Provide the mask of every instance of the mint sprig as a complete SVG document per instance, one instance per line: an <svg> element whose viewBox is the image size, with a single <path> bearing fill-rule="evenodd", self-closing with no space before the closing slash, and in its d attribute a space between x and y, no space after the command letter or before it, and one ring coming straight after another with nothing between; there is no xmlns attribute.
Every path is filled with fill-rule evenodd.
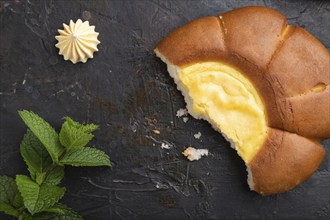
<svg viewBox="0 0 330 220"><path fill-rule="evenodd" d="M54 162L58 162L59 157L61 156L64 151L64 148L60 143L57 132L55 130L52 126L43 119L31 111L23 110L24 111L19 111L19 114L25 123L33 133L36 136L46 149Z"/></svg>
<svg viewBox="0 0 330 220"><path fill-rule="evenodd" d="M65 192L65 188L56 186L56 185L39 184L35 182L27 176L23 175L16 175L16 184L22 196L23 200L25 206L32 215L39 212L43 211L46 209L50 208L63 197Z"/></svg>
<svg viewBox="0 0 330 220"><path fill-rule="evenodd" d="M24 110L18 113L28 127L27 132L24 136L20 146L20 152L24 160L27 165L30 176L22 175L16 175L16 179L5 176L0 176L0 211L19 219L28 220L41 220L45 219L58 220L80 220L83 218L72 210L58 201L64 196L65 188L59 185L64 176L64 165L79 166L111 166L109 156L102 151L91 147L86 146L94 136L92 132L99 128L94 124L84 125L74 121L68 117L64 117L65 121L62 126L59 135L50 124L36 114L30 111Z"/></svg>

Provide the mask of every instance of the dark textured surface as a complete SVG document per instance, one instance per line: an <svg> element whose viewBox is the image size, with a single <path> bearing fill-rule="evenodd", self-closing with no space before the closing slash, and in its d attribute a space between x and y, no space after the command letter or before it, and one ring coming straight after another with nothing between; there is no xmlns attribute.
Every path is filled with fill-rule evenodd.
<svg viewBox="0 0 330 220"><path fill-rule="evenodd" d="M163 0L143 1L105 1L100 0L86 1L52 1L14 0L0 2L0 60L1 70L0 93L1 102L0 121L0 174L13 176L17 173L27 173L26 168L19 154L19 144L27 128L16 113L20 109L31 109L59 128L63 116L67 115L80 122L94 122L102 126L96 133L95 145L109 153L114 165L112 169L104 168L67 168L63 185L68 188L63 202L72 207L87 219L258 219L328 219L330 214L330 183L329 140L324 142L327 152L324 162L311 178L290 192L270 197L262 197L250 191L246 182L245 165L226 141L205 122L195 120L190 117L187 124L175 116L177 110L185 106L183 98L168 75L164 64L154 56L153 49L158 41L174 29L197 17L212 15L245 5L265 5L279 10L287 16L289 23L303 26L330 49L330 4L326 1L217 1L213 0L191 1L167 1ZM54 46L56 42L54 38L62 24L80 18L89 20L100 34L99 52L85 64L73 64L63 60ZM199 148L209 148L211 155L196 162L188 162L180 153L189 145ZM171 150L160 149L161 142L172 144ZM203 136L198 140L192 135L200 131ZM160 135L153 134L152 129L160 130ZM11 219L1 214L0 219Z"/></svg>

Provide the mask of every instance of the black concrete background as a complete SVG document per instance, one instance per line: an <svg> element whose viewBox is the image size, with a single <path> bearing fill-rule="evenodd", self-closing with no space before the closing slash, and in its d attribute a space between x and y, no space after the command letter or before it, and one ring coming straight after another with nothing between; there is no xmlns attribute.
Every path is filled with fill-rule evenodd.
<svg viewBox="0 0 330 220"><path fill-rule="evenodd" d="M29 109L35 111L58 129L65 114L81 122L90 122L101 124L93 144L111 155L114 168L68 168L62 185L67 187L67 193L62 201L83 215L85 219L197 219L328 219L330 215L330 185L329 140L323 142L327 150L324 162L312 177L292 191L269 197L262 197L250 191L246 182L245 165L220 134L212 130L208 123L190 118L187 123L176 117L176 111L185 106L184 102L173 81L167 74L166 66L152 53L156 43L173 30L191 20L202 16L213 15L245 5L264 5L278 10L287 16L289 23L303 26L330 49L330 4L326 1L257 1L218 1L212 0L192 1L138 0L134 1L78 0L41 1L31 0L0 1L0 63L1 67L0 96L1 100L0 119L0 174L12 176L18 173L28 173L19 152L19 144L27 128L16 113L20 109ZM73 64L62 59L55 47L57 30L62 28L62 24L79 18L89 20L99 33L99 52L85 64ZM188 145L209 149L211 155L196 162L189 162L180 154ZM173 146L168 150L160 148L161 143L168 143ZM192 136L198 132L202 134L199 141ZM155 135L152 129L157 129L162 133ZM0 219L10 219L0 213Z"/></svg>

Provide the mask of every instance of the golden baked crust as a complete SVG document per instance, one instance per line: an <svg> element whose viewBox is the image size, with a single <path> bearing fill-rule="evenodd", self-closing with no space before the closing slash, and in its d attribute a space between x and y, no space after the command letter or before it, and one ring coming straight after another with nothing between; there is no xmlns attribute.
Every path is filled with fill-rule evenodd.
<svg viewBox="0 0 330 220"><path fill-rule="evenodd" d="M315 38L305 30L297 26L276 53L273 58L265 75L275 93L273 98L276 102L278 119L269 117L271 126L283 129L307 137L320 139L330 137L330 92L329 88L330 80L330 58L328 50Z"/></svg>
<svg viewBox="0 0 330 220"><path fill-rule="evenodd" d="M231 54L239 55L260 68L265 69L280 42L282 33L287 24L285 16L271 9L263 7L245 7L224 13L219 16L225 35L225 44Z"/></svg>
<svg viewBox="0 0 330 220"><path fill-rule="evenodd" d="M269 135L261 149L249 164L247 164L250 169L253 176L254 190L263 195L269 195L286 191L291 189L305 180L313 174L319 166L326 152L320 144L295 134L275 129L269 129Z"/></svg>
<svg viewBox="0 0 330 220"><path fill-rule="evenodd" d="M224 37L220 25L219 20L215 17L204 17L192 21L186 25L178 29L170 34L157 45L157 49L172 63L179 66L196 62L197 61L206 61L217 60L225 55Z"/></svg>
<svg viewBox="0 0 330 220"><path fill-rule="evenodd" d="M246 75L256 88L265 103L269 133L264 144L258 154L249 164L253 177L254 186L253 190L265 195L282 192L290 189L302 182L314 172L320 164L325 154L324 150L321 145L314 141L330 137L330 55L327 49L315 38L305 30L299 27L287 25L285 16L274 10L259 6L239 8L223 14L218 17L206 17L195 20L183 26L170 34L159 43L155 51L165 59L168 65L181 67L203 61L220 61L234 67Z"/></svg>

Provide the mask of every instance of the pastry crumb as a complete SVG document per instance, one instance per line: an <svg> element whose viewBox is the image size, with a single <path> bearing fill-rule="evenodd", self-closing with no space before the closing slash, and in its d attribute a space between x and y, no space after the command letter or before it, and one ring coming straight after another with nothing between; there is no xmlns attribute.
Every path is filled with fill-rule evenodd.
<svg viewBox="0 0 330 220"><path fill-rule="evenodd" d="M162 143L161 146L162 149L170 149L170 146L168 144Z"/></svg>
<svg viewBox="0 0 330 220"><path fill-rule="evenodd" d="M202 156L208 156L208 150L206 149L196 149L192 147L189 147L185 149L182 153L185 157L187 157L188 160L192 161L201 159Z"/></svg>
<svg viewBox="0 0 330 220"><path fill-rule="evenodd" d="M159 136L160 132L160 131L156 129L154 130L153 131L154 134L158 134Z"/></svg>
<svg viewBox="0 0 330 220"><path fill-rule="evenodd" d="M176 114L177 117L179 118L183 116L186 116L188 114L188 110L184 108L182 108L178 110Z"/></svg>
<svg viewBox="0 0 330 220"><path fill-rule="evenodd" d="M182 118L184 123L185 123L190 119L188 117L184 117Z"/></svg>
<svg viewBox="0 0 330 220"><path fill-rule="evenodd" d="M199 133L194 134L194 138L196 139L200 139L201 135L202 136L201 132L197 132Z"/></svg>

